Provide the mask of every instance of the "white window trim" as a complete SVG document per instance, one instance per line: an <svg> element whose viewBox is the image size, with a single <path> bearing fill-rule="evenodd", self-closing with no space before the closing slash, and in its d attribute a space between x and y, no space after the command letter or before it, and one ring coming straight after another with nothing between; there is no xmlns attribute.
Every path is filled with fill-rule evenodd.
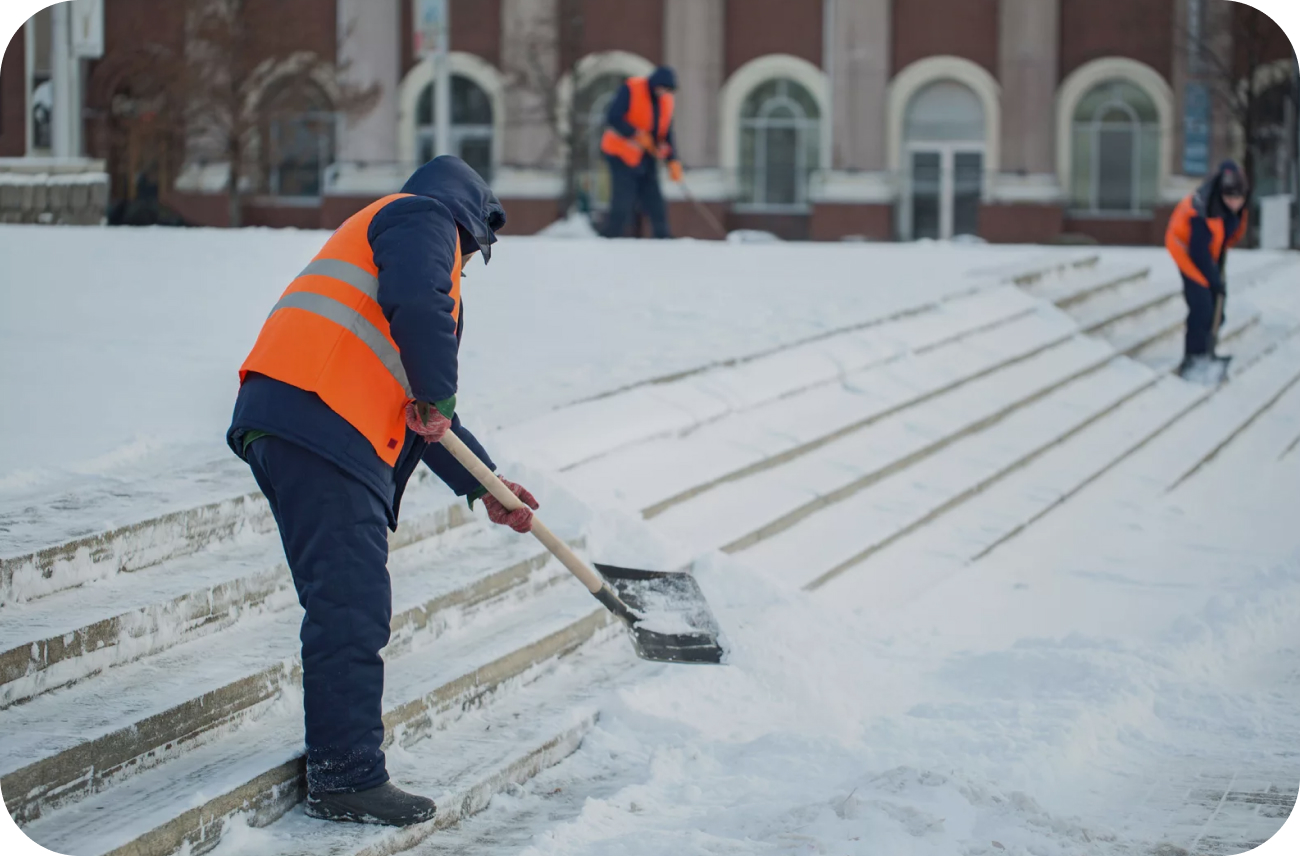
<svg viewBox="0 0 1300 856"><path fill-rule="evenodd" d="M761 161L764 168L755 175L755 195L764 201L737 204L738 210L802 211L809 207L808 191L809 177L804 134L813 126L821 131L819 120L808 116L799 101L783 93L764 101L758 115L749 119L741 118L741 129L753 128L756 134L755 166ZM805 201L790 203L776 203L767 200L767 131L776 128L793 129L796 133L796 151L795 196ZM784 106L795 115L789 118L772 119L770 112L778 106Z"/></svg>
<svg viewBox="0 0 1300 856"><path fill-rule="evenodd" d="M980 100L984 112L985 134L984 148L985 158L982 196L987 200L991 194L989 178L1000 172L1001 120L1000 98L1001 88L996 79L980 65L961 57L941 55L915 61L899 72L889 83L887 96L888 148L888 167L896 176L906 176L909 167L903 161L906 111L913 97L930 84L945 80L955 81L970 88Z"/></svg>
<svg viewBox="0 0 1300 856"><path fill-rule="evenodd" d="M723 85L720 95L720 165L730 184L728 192L733 198L739 189L741 110L745 100L755 88L775 78L787 78L801 85L813 98L818 105L819 158L818 169L827 169L830 163L832 142L826 129L831 109L829 80L821 69L806 60L787 54L769 54L749 61L734 71ZM810 197L805 205L793 206L742 205L738 207L748 211L807 211L812 201Z"/></svg>
<svg viewBox="0 0 1300 856"><path fill-rule="evenodd" d="M500 73L491 63L471 53L452 51L448 53L448 66L450 74L463 76L471 80L486 93L490 101L493 115L492 127L491 166L495 176L501 163L505 129L505 111L504 82ZM400 83L398 91L398 158L401 163L412 168L418 166L416 142L417 130L416 120L419 97L426 86L433 84L435 76L433 62L419 62L409 71Z"/></svg>
<svg viewBox="0 0 1300 856"><path fill-rule="evenodd" d="M1067 198L1071 203L1073 164L1073 117L1079 101L1096 86L1110 80L1119 79L1136 86L1151 98L1157 109L1160 138L1157 196L1160 201L1167 197L1166 189L1170 182L1173 159L1175 103L1172 89L1160 73L1139 61L1124 57L1104 57L1089 62L1072 72L1059 87L1056 102L1057 176Z"/></svg>

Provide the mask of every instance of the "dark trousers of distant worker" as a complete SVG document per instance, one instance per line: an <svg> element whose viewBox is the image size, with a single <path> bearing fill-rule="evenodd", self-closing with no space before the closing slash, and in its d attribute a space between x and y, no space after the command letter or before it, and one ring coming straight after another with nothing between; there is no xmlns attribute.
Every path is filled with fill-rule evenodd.
<svg viewBox="0 0 1300 856"><path fill-rule="evenodd" d="M654 238L671 238L667 220L665 205L659 182L657 162L649 156L643 157L641 164L636 167L630 167L619 158L606 155L611 177L612 196L603 234L609 238L625 237L635 209L638 208L649 218Z"/></svg>
<svg viewBox="0 0 1300 856"><path fill-rule="evenodd" d="M1184 294L1188 307L1185 337L1185 356L1196 356L1213 354L1215 345L1215 294L1211 289L1183 276ZM1219 307L1219 326L1223 324L1225 305ZM1223 302L1226 306L1226 295Z"/></svg>
<svg viewBox="0 0 1300 856"><path fill-rule="evenodd" d="M358 791L376 787L389 780L381 747L383 738L382 705L385 666L379 652L389 641L391 608L386 509L377 494L321 456L278 437L267 436L253 441L245 453L256 480L269 502L279 530L300 603L305 611L301 634L308 787L314 793Z"/></svg>

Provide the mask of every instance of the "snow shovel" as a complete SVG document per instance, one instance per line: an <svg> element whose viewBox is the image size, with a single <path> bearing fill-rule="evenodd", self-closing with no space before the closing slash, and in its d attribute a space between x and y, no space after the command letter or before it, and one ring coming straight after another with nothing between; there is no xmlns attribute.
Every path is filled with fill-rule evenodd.
<svg viewBox="0 0 1300 856"><path fill-rule="evenodd" d="M715 664L723 662L724 651L718 640L720 629L694 577L690 573L635 570L596 564L604 579L589 567L559 538L534 515L531 532L596 598L629 628L637 655L643 659L662 662ZM508 510L520 509L524 505L481 460L452 432L448 431L439 442Z"/></svg>

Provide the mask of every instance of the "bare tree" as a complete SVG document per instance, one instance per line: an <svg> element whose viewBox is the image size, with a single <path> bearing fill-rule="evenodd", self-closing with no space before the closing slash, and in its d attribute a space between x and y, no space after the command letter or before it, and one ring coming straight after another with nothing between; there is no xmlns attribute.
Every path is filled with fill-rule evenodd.
<svg viewBox="0 0 1300 856"><path fill-rule="evenodd" d="M1278 136L1286 133L1287 114L1294 118L1300 102L1293 72L1294 57L1285 36L1273 21L1256 9L1230 2L1222 10L1222 25L1189 26L1183 34L1182 45L1192 60L1195 70L1193 77L1207 86L1213 102L1239 132L1242 146L1242 167L1252 187L1259 187L1259 158L1287 143Z"/></svg>
<svg viewBox="0 0 1300 856"><path fill-rule="evenodd" d="M174 102L184 105L183 120L191 146L229 164L227 186L230 226L241 226L243 185L254 156L266 157L268 130L275 122L320 109L322 94L327 100L330 114L356 115L370 110L380 94L376 85L363 89L343 83L342 67L332 58L324 58L310 52L277 49L278 33L266 31L275 27L255 27L249 13L256 0L180 0L187 4L187 35L184 60L173 72L176 76Z"/></svg>
<svg viewBox="0 0 1300 856"><path fill-rule="evenodd" d="M548 16L531 22L520 40L522 48L508 76L510 84L528 93L534 110L540 115L528 118L542 121L555 130L559 151L547 152L559 156L563 180L562 193L557 202L557 217L565 217L576 202L578 195L578 156L585 148L586 129L578 110L578 61L584 53L585 21L584 0L555 0L554 19Z"/></svg>

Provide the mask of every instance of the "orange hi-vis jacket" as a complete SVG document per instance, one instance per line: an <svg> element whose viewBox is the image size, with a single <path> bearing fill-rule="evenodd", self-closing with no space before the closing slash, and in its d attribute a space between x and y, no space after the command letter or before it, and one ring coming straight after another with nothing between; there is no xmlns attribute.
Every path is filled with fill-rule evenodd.
<svg viewBox="0 0 1300 856"><path fill-rule="evenodd" d="M657 146L665 145L672 122L674 107L674 96L670 91L659 97L659 120L657 130L651 127L654 120L654 108L653 97L647 77L635 77L627 80L631 100L624 120L639 132L653 133ZM631 167L639 166L646 152L636 140L624 136L612 128L606 128L601 140L601 151L605 154L618 157Z"/></svg>
<svg viewBox="0 0 1300 856"><path fill-rule="evenodd" d="M378 300L379 279L367 233L373 217L390 202L413 194L398 194L383 197L346 220L301 273L292 281L270 313L253 348L240 369L241 384L251 371L316 394L327 406L359 431L385 463L394 467L405 440L405 407L413 398L399 351ZM450 295L454 302L453 317L459 322L461 263L458 236Z"/></svg>
<svg viewBox="0 0 1300 856"><path fill-rule="evenodd" d="M1226 235L1224 221L1219 217L1206 217L1201 192L1196 192L1185 197L1176 208L1168 224L1165 240L1166 247L1181 271L1187 278L1203 286L1210 287L1209 279L1194 259L1193 240L1193 222L1199 218L1203 219L1209 231L1209 252L1214 264L1219 264L1226 249L1236 246L1247 232L1248 210L1242 209L1239 226L1231 236Z"/></svg>

